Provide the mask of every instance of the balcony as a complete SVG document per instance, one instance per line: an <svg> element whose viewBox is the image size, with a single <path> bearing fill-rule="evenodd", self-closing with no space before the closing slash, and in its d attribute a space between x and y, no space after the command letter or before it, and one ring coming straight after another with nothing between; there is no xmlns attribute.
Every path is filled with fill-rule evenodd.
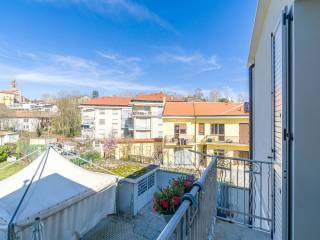
<svg viewBox="0 0 320 240"><path fill-rule="evenodd" d="M209 165L203 172L200 178L193 188L188 196L184 199L179 208L157 238L158 240L177 239L225 239L229 240L260 239L271 239L271 229L273 222L271 216L271 195L272 191L271 182L272 164L269 162L263 162L240 158L215 157L198 153L210 161Z"/></svg>
<svg viewBox="0 0 320 240"><path fill-rule="evenodd" d="M151 116L152 114L152 112L151 111L141 110L137 110L133 111L133 116L139 117L144 116Z"/></svg>
<svg viewBox="0 0 320 240"><path fill-rule="evenodd" d="M164 138L165 144L168 145L173 145L184 146L193 145L191 144L195 143L195 139L193 135L181 135L177 136L173 135L166 135Z"/></svg>
<svg viewBox="0 0 320 240"><path fill-rule="evenodd" d="M235 136L217 135L207 135L202 141L203 143L210 144L233 144L248 145L249 143L249 136Z"/></svg>
<svg viewBox="0 0 320 240"><path fill-rule="evenodd" d="M139 131L139 130L142 131L150 131L151 129L151 125L146 125L138 124L140 125L137 124L135 125L134 126L134 130Z"/></svg>

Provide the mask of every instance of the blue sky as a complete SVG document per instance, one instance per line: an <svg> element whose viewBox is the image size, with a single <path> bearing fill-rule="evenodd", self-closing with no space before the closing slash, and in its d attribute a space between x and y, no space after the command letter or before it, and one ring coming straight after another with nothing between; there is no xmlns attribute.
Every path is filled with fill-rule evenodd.
<svg viewBox="0 0 320 240"><path fill-rule="evenodd" d="M137 0L5 0L0 3L0 89L6 89L11 79L16 79L19 87L28 98L39 98L43 93L55 94L60 91L76 91L83 94L91 94L92 90L98 90L100 95L131 94L163 90L170 93L189 94L200 87L207 95L211 90L218 89L223 93L235 96L239 93L247 94L248 89L246 62L254 19L256 0L190 0L186 1L176 0L147 1Z"/></svg>

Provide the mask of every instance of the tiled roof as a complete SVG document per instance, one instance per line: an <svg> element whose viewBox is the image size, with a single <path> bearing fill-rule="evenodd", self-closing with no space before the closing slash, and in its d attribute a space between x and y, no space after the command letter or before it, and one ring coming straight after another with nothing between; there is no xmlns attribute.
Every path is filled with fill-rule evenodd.
<svg viewBox="0 0 320 240"><path fill-rule="evenodd" d="M101 97L93 99L88 100L81 103L81 105L98 105L115 106L128 106L132 98L131 97L113 96L110 96L106 97Z"/></svg>
<svg viewBox="0 0 320 240"><path fill-rule="evenodd" d="M8 109L5 105L1 104L0 105L0 118L51 118L55 116L55 114L51 112L38 111L34 111L20 110L19 111Z"/></svg>
<svg viewBox="0 0 320 240"><path fill-rule="evenodd" d="M246 116L249 114L244 111L244 107L243 103L232 103L210 102L166 102L163 113L163 116L178 116L176 117L185 116Z"/></svg>
<svg viewBox="0 0 320 240"><path fill-rule="evenodd" d="M158 102L162 102L164 99L165 97L166 101L173 101L175 100L174 97L162 92L157 92L159 93L154 93L139 95L133 98L132 101L145 101Z"/></svg>
<svg viewBox="0 0 320 240"><path fill-rule="evenodd" d="M37 111L19 111L9 110L9 111L2 113L0 113L0 118L51 118L55 116L55 114L51 112Z"/></svg>

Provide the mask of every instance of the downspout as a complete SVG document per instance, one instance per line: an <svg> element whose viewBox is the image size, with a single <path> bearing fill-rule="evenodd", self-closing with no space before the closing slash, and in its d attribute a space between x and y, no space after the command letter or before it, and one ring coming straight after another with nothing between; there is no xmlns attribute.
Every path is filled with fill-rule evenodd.
<svg viewBox="0 0 320 240"><path fill-rule="evenodd" d="M251 64L249 68L249 158L252 159L253 157L253 74L254 64ZM253 182L253 178L252 174L249 174L249 197L250 195L249 199L249 224L252 225L253 221L252 217L254 212L253 205L254 201L253 196L254 198L253 190L254 186ZM253 167L250 163L250 169L251 171Z"/></svg>
<svg viewBox="0 0 320 240"><path fill-rule="evenodd" d="M197 131L197 123L196 119L195 106L194 101L192 101L193 107L194 120L195 124L194 132L195 140L195 147L194 158L196 162L196 164L197 166L197 161L196 161L197 159L196 160L197 154L196 155L197 147L197 133L196 135Z"/></svg>
<svg viewBox="0 0 320 240"><path fill-rule="evenodd" d="M249 158L252 159L253 157L253 74L254 64L251 64L249 68Z"/></svg>

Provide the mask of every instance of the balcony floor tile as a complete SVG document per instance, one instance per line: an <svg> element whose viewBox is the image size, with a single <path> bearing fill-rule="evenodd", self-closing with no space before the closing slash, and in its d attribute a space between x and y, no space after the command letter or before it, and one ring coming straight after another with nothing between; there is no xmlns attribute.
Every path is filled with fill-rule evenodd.
<svg viewBox="0 0 320 240"><path fill-rule="evenodd" d="M213 240L271 240L270 234L269 234L249 228L245 226L217 220L214 230L214 235Z"/></svg>

